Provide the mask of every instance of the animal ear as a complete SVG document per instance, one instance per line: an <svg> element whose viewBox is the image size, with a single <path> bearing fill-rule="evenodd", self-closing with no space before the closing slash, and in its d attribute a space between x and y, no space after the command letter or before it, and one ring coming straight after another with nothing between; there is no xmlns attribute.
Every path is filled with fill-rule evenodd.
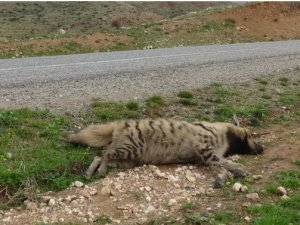
<svg viewBox="0 0 300 225"><path fill-rule="evenodd" d="M240 124L238 119L236 115L234 113L233 118L233 124L238 127L240 127Z"/></svg>

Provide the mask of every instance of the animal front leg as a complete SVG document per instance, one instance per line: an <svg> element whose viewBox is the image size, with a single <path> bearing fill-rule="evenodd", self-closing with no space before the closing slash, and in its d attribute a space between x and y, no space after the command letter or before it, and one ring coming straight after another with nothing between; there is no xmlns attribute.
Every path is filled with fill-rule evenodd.
<svg viewBox="0 0 300 225"><path fill-rule="evenodd" d="M244 166L242 164L236 163L226 159L220 159L217 161L212 161L211 163L212 165L222 167L231 172L234 176L234 178L245 177L246 172L245 174Z"/></svg>
<svg viewBox="0 0 300 225"><path fill-rule="evenodd" d="M86 178L88 179L92 178L91 177L95 172L100 165L101 163L101 157L95 156L93 161L90 165L86 172Z"/></svg>

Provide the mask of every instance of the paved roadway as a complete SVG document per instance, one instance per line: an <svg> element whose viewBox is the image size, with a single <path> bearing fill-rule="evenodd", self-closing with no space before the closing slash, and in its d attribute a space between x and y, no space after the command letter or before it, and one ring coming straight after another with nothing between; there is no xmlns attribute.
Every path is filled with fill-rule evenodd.
<svg viewBox="0 0 300 225"><path fill-rule="evenodd" d="M286 41L220 45L182 47L146 50L68 55L63 56L37 57L13 59L0 59L0 108L33 107L48 107L60 112L81 110L93 98L109 100L140 98L157 93L165 94L187 88L196 88L214 82L235 82L244 81L254 76L284 71L300 66L300 40Z"/></svg>

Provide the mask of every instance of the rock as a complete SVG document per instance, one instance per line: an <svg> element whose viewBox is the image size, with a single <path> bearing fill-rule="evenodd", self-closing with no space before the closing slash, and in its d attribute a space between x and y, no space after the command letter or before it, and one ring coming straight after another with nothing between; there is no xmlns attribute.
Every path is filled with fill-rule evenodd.
<svg viewBox="0 0 300 225"><path fill-rule="evenodd" d="M195 180L195 177L193 177L191 172L192 171L188 170L185 172L185 176L187 180L191 182L195 182L196 178Z"/></svg>
<svg viewBox="0 0 300 225"><path fill-rule="evenodd" d="M149 192L153 189L152 188L148 186L147 185L144 189Z"/></svg>
<svg viewBox="0 0 300 225"><path fill-rule="evenodd" d="M48 202L51 198L51 196L42 196L41 199L43 202Z"/></svg>
<svg viewBox="0 0 300 225"><path fill-rule="evenodd" d="M118 175L120 179L124 179L126 174L123 172L119 172Z"/></svg>
<svg viewBox="0 0 300 225"><path fill-rule="evenodd" d="M237 192L241 191L242 186L243 185L237 182L235 183L234 184L232 187L233 190Z"/></svg>
<svg viewBox="0 0 300 225"><path fill-rule="evenodd" d="M49 206L54 206L56 203L55 199L51 198L48 203Z"/></svg>
<svg viewBox="0 0 300 225"><path fill-rule="evenodd" d="M13 158L13 154L10 152L9 151L6 155L7 159L12 159Z"/></svg>
<svg viewBox="0 0 300 225"><path fill-rule="evenodd" d="M65 34L67 32L63 29L60 29L57 31L61 34Z"/></svg>
<svg viewBox="0 0 300 225"><path fill-rule="evenodd" d="M70 195L66 197L65 200L65 201L70 202L76 199L78 197L76 195L72 195L71 197Z"/></svg>
<svg viewBox="0 0 300 225"><path fill-rule="evenodd" d="M248 222L252 219L248 216L247 216L243 218Z"/></svg>
<svg viewBox="0 0 300 225"><path fill-rule="evenodd" d="M287 192L285 188L281 186L279 186L276 191L276 193L280 195L280 196L287 195Z"/></svg>
<svg viewBox="0 0 300 225"><path fill-rule="evenodd" d="M168 181L172 182L176 182L180 180L176 177L172 175L168 175L167 180L168 178Z"/></svg>
<svg viewBox="0 0 300 225"><path fill-rule="evenodd" d="M91 196L97 195L98 191L96 190L90 190L89 192Z"/></svg>
<svg viewBox="0 0 300 225"><path fill-rule="evenodd" d="M240 156L238 155L234 155L230 157L232 161L238 161L240 158Z"/></svg>
<svg viewBox="0 0 300 225"><path fill-rule="evenodd" d="M250 202L246 202L242 204L243 207L247 207L246 208L251 206L251 203Z"/></svg>
<svg viewBox="0 0 300 225"><path fill-rule="evenodd" d="M35 202L27 201L26 204L26 209L29 210L34 210L38 208L38 206Z"/></svg>
<svg viewBox="0 0 300 225"><path fill-rule="evenodd" d="M214 193L214 189L213 188L209 188L206 190L206 194L211 195Z"/></svg>
<svg viewBox="0 0 300 225"><path fill-rule="evenodd" d="M102 186L101 193L102 195L111 196L113 195L113 193L110 186L104 186L103 188Z"/></svg>
<svg viewBox="0 0 300 225"><path fill-rule="evenodd" d="M259 199L259 197L258 193L248 193L250 194L246 194L246 198L253 200L254 200L254 201Z"/></svg>
<svg viewBox="0 0 300 225"><path fill-rule="evenodd" d="M249 188L245 185L244 184L241 188L241 192L246 192L248 189Z"/></svg>
<svg viewBox="0 0 300 225"><path fill-rule="evenodd" d="M151 197L150 196L146 196L146 199L149 203L151 201Z"/></svg>
<svg viewBox="0 0 300 225"><path fill-rule="evenodd" d="M282 195L281 198L281 199L286 200L290 199L290 197L285 194L286 195Z"/></svg>
<svg viewBox="0 0 300 225"><path fill-rule="evenodd" d="M145 211L144 210L145 214L148 214L154 212L156 210L154 206L150 205L150 207L149 205Z"/></svg>
<svg viewBox="0 0 300 225"><path fill-rule="evenodd" d="M90 192L87 190L85 189L80 192L82 196L86 198L90 198Z"/></svg>
<svg viewBox="0 0 300 225"><path fill-rule="evenodd" d="M84 186L84 184L83 183L79 181L75 181L74 184L74 186L80 188Z"/></svg>
<svg viewBox="0 0 300 225"><path fill-rule="evenodd" d="M251 177L255 180L258 180L263 178L263 175L254 175Z"/></svg>
<svg viewBox="0 0 300 225"><path fill-rule="evenodd" d="M173 206L177 204L177 203L176 199L170 199L168 202L168 206Z"/></svg>

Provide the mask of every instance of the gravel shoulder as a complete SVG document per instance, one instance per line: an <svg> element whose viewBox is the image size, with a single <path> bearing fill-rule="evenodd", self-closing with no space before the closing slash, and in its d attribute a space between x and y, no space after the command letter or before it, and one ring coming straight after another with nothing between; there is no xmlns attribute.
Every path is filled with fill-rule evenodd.
<svg viewBox="0 0 300 225"><path fill-rule="evenodd" d="M257 76L284 72L294 69L299 66L300 55L294 55L252 59L236 61L230 61L215 63L211 62L206 64L190 63L179 66L173 65L157 70L143 70L118 74L113 74L109 76L99 76L76 79L69 79L29 85L20 85L17 87L2 87L0 90L0 108L4 109L25 107L42 109L46 108L56 113L62 114L67 113L78 115L83 112L93 99L104 100L117 100L142 99L155 94L161 94L168 95L186 89L194 89L205 86L213 82L228 83L234 83L243 82Z"/></svg>

